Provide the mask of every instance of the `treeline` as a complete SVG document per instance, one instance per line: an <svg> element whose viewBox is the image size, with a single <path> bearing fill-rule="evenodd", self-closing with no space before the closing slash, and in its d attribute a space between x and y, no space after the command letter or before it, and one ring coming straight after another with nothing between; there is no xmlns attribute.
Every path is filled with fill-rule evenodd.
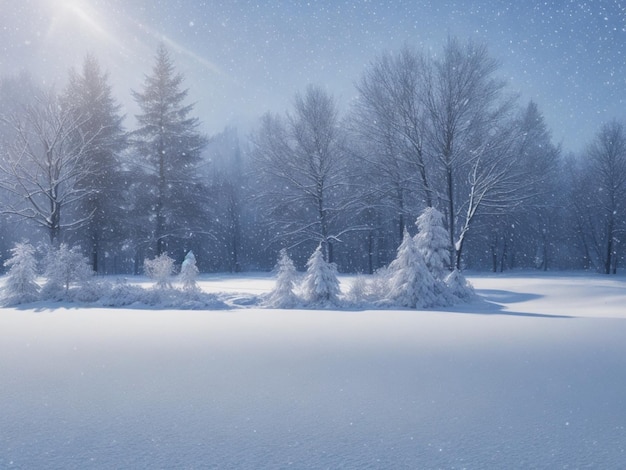
<svg viewBox="0 0 626 470"><path fill-rule="evenodd" d="M358 97L347 110L340 110L331 92L320 86L308 86L294 97L292 108L283 115L265 114L251 136L240 137L234 128L210 137L203 135L183 80L167 50L161 45L141 89L130 92L139 109L134 129L126 129L119 102L112 94L108 76L94 57L87 57L79 70L71 70L63 90L39 89L27 75L0 78L0 247L6 258L15 241L78 245L98 273L139 273L145 260L166 253L179 261L192 249L201 271L269 270L284 247L300 268L317 248L343 272L372 272L393 260L406 231L416 233L415 219L428 206L441 212L449 235L450 267L500 271L517 268L556 269L593 269L614 274L624 261L626 182L626 132L620 120L604 123L581 155L565 155L553 141L537 103L520 103L498 76L499 64L482 44L450 38L435 56L407 47L375 57L355 83Z"/></svg>

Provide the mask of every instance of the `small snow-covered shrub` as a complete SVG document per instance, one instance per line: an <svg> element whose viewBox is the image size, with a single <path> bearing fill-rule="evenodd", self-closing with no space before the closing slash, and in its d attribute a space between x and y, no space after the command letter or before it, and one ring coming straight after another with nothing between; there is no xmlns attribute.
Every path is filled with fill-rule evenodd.
<svg viewBox="0 0 626 470"><path fill-rule="evenodd" d="M81 254L78 247L69 248L64 242L57 248L50 247L44 259L44 275L46 281L42 290L42 297L46 299L60 300L68 298L71 285L75 283L81 285L88 281L94 275L86 257Z"/></svg>
<svg viewBox="0 0 626 470"><path fill-rule="evenodd" d="M39 296L39 286L36 282L37 272L37 263L35 257L35 250L33 246L27 243L16 243L14 247L11 249L12 257L4 262L4 266L9 267L2 294L4 305L15 305L32 302L37 300Z"/></svg>
<svg viewBox="0 0 626 470"><path fill-rule="evenodd" d="M357 275L351 283L346 295L346 300L356 306L366 304L370 302L375 301L381 298L376 295L377 289L377 278L375 275L369 282L366 277L362 275Z"/></svg>
<svg viewBox="0 0 626 470"><path fill-rule="evenodd" d="M164 253L152 259L146 259L144 262L144 271L147 276L155 281L155 288L160 289L168 289L172 288L171 277L174 273L174 260L165 253Z"/></svg>
<svg viewBox="0 0 626 470"><path fill-rule="evenodd" d="M304 299L310 304L327 305L335 305L339 303L340 290L336 267L335 263L328 263L323 257L321 244L318 247L307 262L307 271L301 287Z"/></svg>
<svg viewBox="0 0 626 470"><path fill-rule="evenodd" d="M111 283L105 280L92 277L87 281L82 283L75 289L71 293L71 300L91 303L100 301L100 299L107 297L110 293L112 288Z"/></svg>
<svg viewBox="0 0 626 470"><path fill-rule="evenodd" d="M199 288L196 281L199 272L196 264L196 260L195 256L191 250L190 250L185 257L182 264L181 269L179 276L179 279L182 284L183 290L189 292L196 292Z"/></svg>
<svg viewBox="0 0 626 470"><path fill-rule="evenodd" d="M107 288L103 289L103 293L98 302L101 305L107 307L120 307L129 306L135 304L145 304L144 299L146 291L143 287L129 284L125 279L119 279L112 283L107 283Z"/></svg>
<svg viewBox="0 0 626 470"><path fill-rule="evenodd" d="M281 249L278 261L275 268L276 276L275 284L273 290L269 293L265 302L266 306L273 308L292 308L297 304L298 299L293 290L297 279L297 273L294 265L286 250L287 249Z"/></svg>
<svg viewBox="0 0 626 470"><path fill-rule="evenodd" d="M460 301L467 302L473 300L476 296L474 289L470 282L466 279L460 271L454 270L447 275L445 282L449 290L450 294Z"/></svg>
<svg viewBox="0 0 626 470"><path fill-rule="evenodd" d="M387 266L377 269L372 276L369 283L369 294L372 301L378 301L385 298L388 293L388 283L390 274Z"/></svg>

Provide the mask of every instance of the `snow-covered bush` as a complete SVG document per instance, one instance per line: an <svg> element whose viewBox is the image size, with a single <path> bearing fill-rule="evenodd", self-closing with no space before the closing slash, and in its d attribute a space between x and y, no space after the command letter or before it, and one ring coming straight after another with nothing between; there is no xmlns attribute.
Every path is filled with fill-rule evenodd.
<svg viewBox="0 0 626 470"><path fill-rule="evenodd" d="M273 289L268 295L265 303L268 307L275 308L292 308L297 304L298 299L294 292L294 288L297 280L297 272L292 260L289 256L286 249L282 249L279 254L279 258L275 268L276 276L275 284Z"/></svg>
<svg viewBox="0 0 626 470"><path fill-rule="evenodd" d="M179 276L179 279L182 284L183 290L187 292L195 292L199 290L196 280L199 272L196 264L196 260L195 256L191 250L190 250L185 257L182 264L181 269Z"/></svg>
<svg viewBox="0 0 626 470"><path fill-rule="evenodd" d="M37 273L37 263L35 257L35 250L33 246L27 243L16 243L11 250L12 257L4 262L4 266L9 268L2 293L3 301L3 305L15 305L32 302L37 300L39 296L39 286L36 281Z"/></svg>
<svg viewBox="0 0 626 470"><path fill-rule="evenodd" d="M346 295L346 300L357 307L370 302L378 300L376 285L377 287L375 275L370 282L364 275L357 275L350 285ZM380 290L382 293L383 289Z"/></svg>
<svg viewBox="0 0 626 470"><path fill-rule="evenodd" d="M155 281L155 289L168 289L172 288L171 277L174 273L174 260L165 253L164 253L152 259L146 259L144 262L144 271L147 276Z"/></svg>
<svg viewBox="0 0 626 470"><path fill-rule="evenodd" d="M189 296L189 292L174 289L146 289L138 285L129 284L125 279L119 279L112 283L105 283L101 291L101 296L95 304L115 308L132 306L136 308L175 309L185 310L198 309L222 310L228 307L217 295L203 292L199 289Z"/></svg>
<svg viewBox="0 0 626 470"><path fill-rule="evenodd" d="M111 283L106 280L98 278L92 276L92 277L85 281L80 283L76 288L72 290L71 300L81 302L91 303L98 302L103 298L107 297L110 293L112 288Z"/></svg>
<svg viewBox="0 0 626 470"><path fill-rule="evenodd" d="M336 267L333 263L328 263L323 257L321 244L307 261L307 271L301 287L304 300L310 304L325 305L336 305L339 301L340 290Z"/></svg>
<svg viewBox="0 0 626 470"><path fill-rule="evenodd" d="M130 284L124 279L118 279L113 283L106 283L101 296L98 300L99 304L106 307L122 307L137 304L145 304L144 299L147 290L140 286Z"/></svg>
<svg viewBox="0 0 626 470"><path fill-rule="evenodd" d="M388 293L387 300L394 305L411 308L429 308L451 304L445 284L435 278L427 267L423 257L418 249L414 239L405 231L402 243L398 249L397 256L388 267Z"/></svg>
<svg viewBox="0 0 626 470"><path fill-rule="evenodd" d="M438 210L432 207L427 207L416 220L418 232L414 239L418 250L421 254L427 267L435 278L443 280L447 274L450 263L450 247L449 234L444 225L444 217Z"/></svg>
<svg viewBox="0 0 626 470"><path fill-rule="evenodd" d="M450 294L460 301L465 302L473 300L476 296L473 286L471 284L458 270L454 270L445 278L445 282L449 290Z"/></svg>
<svg viewBox="0 0 626 470"><path fill-rule="evenodd" d="M71 285L74 283L82 284L91 279L93 272L86 257L81 253L78 247L69 248L64 242L57 248L50 247L44 259L44 275L46 281L42 290L42 297L46 299L60 300L68 298Z"/></svg>

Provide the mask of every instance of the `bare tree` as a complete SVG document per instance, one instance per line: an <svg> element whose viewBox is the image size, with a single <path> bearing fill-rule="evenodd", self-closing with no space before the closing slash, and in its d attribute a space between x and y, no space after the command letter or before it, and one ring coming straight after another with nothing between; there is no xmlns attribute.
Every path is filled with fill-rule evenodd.
<svg viewBox="0 0 626 470"><path fill-rule="evenodd" d="M514 148L521 132L513 120L514 99L504 96L505 83L495 78L499 63L489 56L486 45L469 42L463 44L451 37L439 56L428 57L406 47L395 55L387 54L371 65L357 85L360 94L355 110L355 127L368 146L362 157L383 183L373 186L383 194L395 194L390 199L401 217L405 211L406 194L419 195L417 211L429 206L438 206L445 217L450 239L451 263L458 268L467 235L480 216L489 213L500 212L521 202L521 171L514 157ZM399 227L403 230L402 218Z"/></svg>
<svg viewBox="0 0 626 470"><path fill-rule="evenodd" d="M433 59L427 74L425 99L429 123L428 128L428 150L436 163L439 184L442 189L439 195L446 216L455 267L460 268L462 249L468 232L482 209L502 208L519 202L516 185L520 180L513 170L514 166L511 150L513 140L517 137L509 115L513 108L513 100L505 97L503 91L506 84L494 77L499 65L489 54L485 45L469 42L462 44L454 38L449 38L441 57Z"/></svg>
<svg viewBox="0 0 626 470"><path fill-rule="evenodd" d="M422 55L415 50L405 47L397 54L385 53L368 67L356 85L359 96L352 113L352 127L362 144L358 156L364 163L364 169L374 181L368 187L380 204L389 207L397 216L398 240L402 239L405 227L405 217L410 211L407 202L412 195L419 199L421 205L432 206L434 193L425 150L426 127L428 123L424 103L424 74L427 68L427 63ZM412 213L416 213L420 208L413 207Z"/></svg>
<svg viewBox="0 0 626 470"><path fill-rule="evenodd" d="M262 119L260 129L253 139L253 158L258 171L259 197L266 205L271 222L276 229L277 239L288 240L295 245L310 241L321 245L325 259L332 261L332 243L339 240L348 228L346 220L351 207L348 189L349 181L345 166L345 156L342 133L340 132L337 107L332 96L319 87L309 86L304 94L297 94L294 103L294 113L282 118L276 115L266 114Z"/></svg>
<svg viewBox="0 0 626 470"><path fill-rule="evenodd" d="M586 152L588 163L588 175L592 180L596 189L593 193L593 207L599 217L598 222L601 234L598 246L604 248L599 250L605 274L616 273L619 243L625 238L626 224L624 220L624 211L626 207L626 134L623 124L614 120L602 126L598 133Z"/></svg>
<svg viewBox="0 0 626 470"><path fill-rule="evenodd" d="M12 130L13 136L0 163L0 187L9 193L9 197L4 204L3 213L31 221L47 231L50 241L54 245L58 244L62 229L79 226L87 221L92 214L88 214L78 217L66 217L67 210L89 196L91 189L82 183L91 176L92 169L85 157L86 151L99 133L87 135L79 131L85 124L87 118L68 111L60 105L57 95L52 91L47 91L38 96L33 104L25 107L23 113L16 113L2 119Z"/></svg>

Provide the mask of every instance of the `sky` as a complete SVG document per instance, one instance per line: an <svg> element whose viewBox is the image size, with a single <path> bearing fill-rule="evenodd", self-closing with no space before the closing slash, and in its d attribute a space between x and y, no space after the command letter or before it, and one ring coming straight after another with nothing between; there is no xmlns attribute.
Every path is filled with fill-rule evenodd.
<svg viewBox="0 0 626 470"><path fill-rule="evenodd" d="M13 75L27 69L38 82L63 88L69 67L79 67L87 53L93 54L109 74L116 98L123 106L127 127L132 129L137 108L129 90L141 91L145 75L151 71L158 43L168 46L177 69L184 74L190 99L207 135L217 134L229 125L251 130L265 111L283 113L292 107L294 95L310 84L322 86L335 96L342 110L347 111L356 94L354 85L369 64L384 52L399 50L405 44L432 54L440 53L447 36L486 42L491 55L502 63L498 75L508 81L510 92L519 93L521 105L533 99L542 111L556 143L562 144L565 151L581 152L592 139L603 122L626 118L626 0L499 1L394 0L305 0L299 1L259 0L0 0L0 75Z"/></svg>

